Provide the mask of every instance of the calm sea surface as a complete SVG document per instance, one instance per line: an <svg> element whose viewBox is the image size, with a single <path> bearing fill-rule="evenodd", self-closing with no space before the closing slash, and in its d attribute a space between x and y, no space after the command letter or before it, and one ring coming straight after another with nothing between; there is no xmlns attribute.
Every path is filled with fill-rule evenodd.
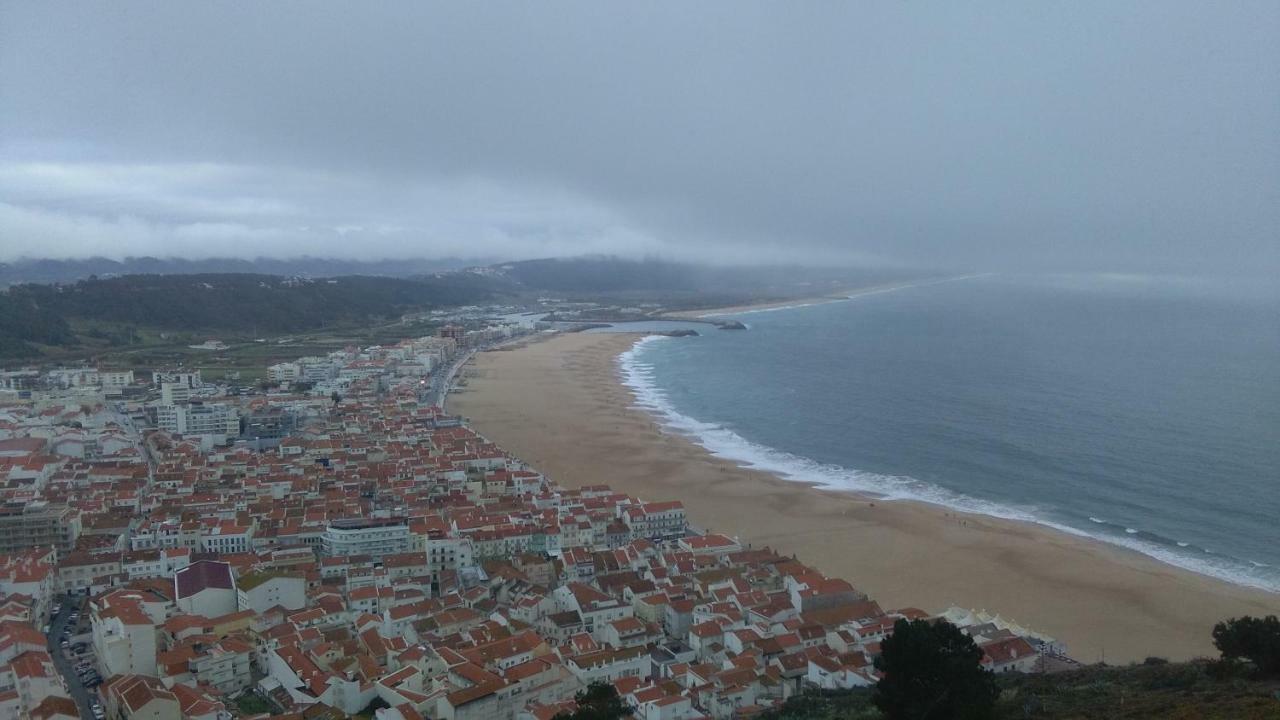
<svg viewBox="0 0 1280 720"><path fill-rule="evenodd" d="M748 331L705 330L700 338L648 338L621 359L623 378L636 390L642 405L718 454L795 479L895 498L916 498L972 512L1030 520L1120 544L1172 563L1238 583L1280 590L1280 298L1206 284L1111 276L986 276L870 294L835 303L733 315L750 326Z"/></svg>

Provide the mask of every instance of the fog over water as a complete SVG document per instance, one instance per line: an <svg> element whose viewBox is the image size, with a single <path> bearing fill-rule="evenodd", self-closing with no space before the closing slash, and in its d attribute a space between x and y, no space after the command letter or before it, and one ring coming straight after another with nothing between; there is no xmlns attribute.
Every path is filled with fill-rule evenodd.
<svg viewBox="0 0 1280 720"><path fill-rule="evenodd" d="M266 3L79 3L11 1L0 4L0 259L98 255L419 257L528 257L603 252L721 262L838 262L958 268L1268 276L1280 270L1280 4L1273 2L920 3L893 1L864 3Z"/></svg>

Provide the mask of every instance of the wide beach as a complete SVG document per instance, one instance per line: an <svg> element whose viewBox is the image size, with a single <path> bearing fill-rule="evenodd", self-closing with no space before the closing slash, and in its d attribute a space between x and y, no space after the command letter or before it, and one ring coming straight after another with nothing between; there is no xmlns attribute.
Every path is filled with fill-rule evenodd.
<svg viewBox="0 0 1280 720"><path fill-rule="evenodd" d="M889 609L910 606L936 612L952 605L995 612L1066 642L1072 655L1084 661L1126 662L1154 655L1177 659L1214 654L1210 634L1213 623L1230 616L1280 613L1280 595L1235 586L1169 566L1133 552L1034 525L954 512L922 503L877 501L849 494L822 491L720 460L685 438L659 427L652 415L633 407L635 397L618 380L617 356L637 340L636 334L576 334L559 336L513 348L479 354L473 362L465 390L450 397L450 409L470 418L476 430L569 487L603 482L646 499L682 499L695 526L738 536L743 542L769 546L853 583Z"/></svg>

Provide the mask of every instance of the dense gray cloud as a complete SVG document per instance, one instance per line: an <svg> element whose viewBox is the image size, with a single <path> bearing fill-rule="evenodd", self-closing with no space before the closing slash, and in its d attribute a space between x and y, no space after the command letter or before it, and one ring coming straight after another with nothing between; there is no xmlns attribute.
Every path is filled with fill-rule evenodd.
<svg viewBox="0 0 1280 720"><path fill-rule="evenodd" d="M0 257L90 255L426 257L451 256L524 257L602 252L741 262L785 260L1160 272L1280 270L1280 2L921 3L878 3L214 3L0 3Z"/></svg>

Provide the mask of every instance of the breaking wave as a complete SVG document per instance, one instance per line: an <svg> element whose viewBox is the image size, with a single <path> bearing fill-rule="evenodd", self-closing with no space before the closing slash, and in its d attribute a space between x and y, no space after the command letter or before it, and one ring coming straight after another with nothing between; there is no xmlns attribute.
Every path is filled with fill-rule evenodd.
<svg viewBox="0 0 1280 720"><path fill-rule="evenodd" d="M634 393L635 406L653 415L665 429L686 436L717 457L732 461L742 467L768 472L788 481L810 484L821 489L854 492L874 499L919 501L966 513L1037 524L1080 537L1089 538L1132 550L1177 567L1242 586L1280 592L1280 574L1268 571L1269 565L1224 554L1154 533L1088 515L1087 520L1099 528L1092 532L1048 517L1041 509L1031 506L1014 506L980 499L908 476L879 474L823 463L750 441L722 425L700 421L678 411L654 379L654 367L640 357L655 344L675 339L667 336L646 336L618 357L619 379Z"/></svg>

